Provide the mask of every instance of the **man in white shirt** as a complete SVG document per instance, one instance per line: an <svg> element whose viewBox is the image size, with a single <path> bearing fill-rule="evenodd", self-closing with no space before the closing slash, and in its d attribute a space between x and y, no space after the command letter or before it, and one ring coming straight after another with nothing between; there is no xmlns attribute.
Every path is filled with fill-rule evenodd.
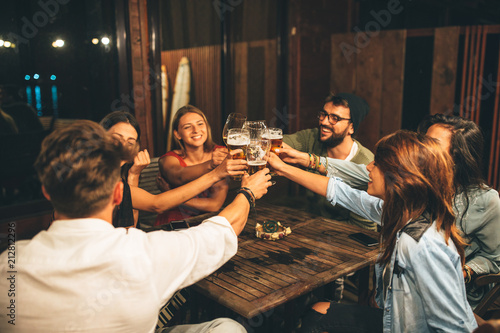
<svg viewBox="0 0 500 333"><path fill-rule="evenodd" d="M42 231L32 239L13 243L0 257L0 309L0 332L12 332L154 332L159 310L177 290L188 286L212 273L233 256L237 250L237 236L244 228L251 203L265 194L271 183L267 168L253 175L243 177L242 186L246 187L219 215L206 220L199 226L181 231L157 231L146 233L137 229L114 228L111 223L114 208L121 202L123 190L120 178L120 155L111 137L96 122L80 121L68 127L52 133L42 142L42 149L35 166L41 181L43 194L53 203L56 219L47 231ZM205 323L167 328L161 332L245 332L244 327L228 318ZM9 258L15 253L14 261Z"/></svg>

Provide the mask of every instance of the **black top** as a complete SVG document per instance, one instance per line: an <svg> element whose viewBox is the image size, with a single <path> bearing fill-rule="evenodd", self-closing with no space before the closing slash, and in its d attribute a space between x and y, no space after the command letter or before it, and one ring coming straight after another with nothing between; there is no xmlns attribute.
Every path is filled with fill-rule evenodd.
<svg viewBox="0 0 500 333"><path fill-rule="evenodd" d="M132 203L130 187L125 179L121 178L124 185L123 192L123 198L121 204L118 206L116 206L113 215L113 226L118 227L128 227L134 225L134 220Z"/></svg>

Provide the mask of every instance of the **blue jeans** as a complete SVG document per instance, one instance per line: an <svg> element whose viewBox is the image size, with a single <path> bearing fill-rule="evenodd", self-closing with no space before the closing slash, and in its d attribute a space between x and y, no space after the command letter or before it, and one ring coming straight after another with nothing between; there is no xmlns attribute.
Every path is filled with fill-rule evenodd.
<svg viewBox="0 0 500 333"><path fill-rule="evenodd" d="M303 318L300 333L307 333L334 332L345 333L375 333L382 332L383 326L383 310L376 308L354 304L347 304L331 302L326 314L322 314L314 310L309 310Z"/></svg>
<svg viewBox="0 0 500 333"><path fill-rule="evenodd" d="M219 318L212 321L197 324L179 325L171 327L166 327L159 330L155 333L245 333L247 332L245 328L237 322L231 319L225 318Z"/></svg>

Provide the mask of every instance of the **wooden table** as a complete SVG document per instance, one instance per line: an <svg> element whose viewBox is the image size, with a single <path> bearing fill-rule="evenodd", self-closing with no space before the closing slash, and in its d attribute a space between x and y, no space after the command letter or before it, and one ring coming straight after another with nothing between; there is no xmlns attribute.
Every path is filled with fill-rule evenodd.
<svg viewBox="0 0 500 333"><path fill-rule="evenodd" d="M239 238L239 246L237 254L216 272L194 285L193 289L244 317L249 319L305 294L338 278L374 264L378 253L378 247L367 247L347 237L350 233L363 232L377 239L377 233L287 207L272 206L260 200L255 210L250 212L248 223ZM272 219L292 228L292 233L283 240L273 241L262 240L255 237L255 224L266 219ZM367 273L364 282L369 282Z"/></svg>

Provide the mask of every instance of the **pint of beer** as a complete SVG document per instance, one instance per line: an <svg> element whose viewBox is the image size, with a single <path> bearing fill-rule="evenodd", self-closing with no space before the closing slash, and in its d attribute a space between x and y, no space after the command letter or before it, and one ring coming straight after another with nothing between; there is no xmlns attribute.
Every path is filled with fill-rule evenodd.
<svg viewBox="0 0 500 333"><path fill-rule="evenodd" d="M248 130L239 128L235 128L228 131L227 142L227 146L230 152L238 149L242 149L242 152L233 155L232 159L246 159L246 148L250 142L250 138Z"/></svg>
<svg viewBox="0 0 500 333"><path fill-rule="evenodd" d="M267 161L263 160L258 160L256 161L248 161L248 171L249 175L251 175L265 168L267 163Z"/></svg>
<svg viewBox="0 0 500 333"><path fill-rule="evenodd" d="M281 148L283 139L283 136L282 129L278 128L269 128L268 130L269 134L269 138L271 142L271 151L275 153L275 149Z"/></svg>
<svg viewBox="0 0 500 333"><path fill-rule="evenodd" d="M246 159L246 154L247 148L250 142L250 138L249 131L245 129L237 128L232 128L234 129L229 129L227 137L227 146L230 153L235 150L239 149L243 150L236 154L232 155L232 159ZM241 180L241 176L233 176L232 179L237 180Z"/></svg>

